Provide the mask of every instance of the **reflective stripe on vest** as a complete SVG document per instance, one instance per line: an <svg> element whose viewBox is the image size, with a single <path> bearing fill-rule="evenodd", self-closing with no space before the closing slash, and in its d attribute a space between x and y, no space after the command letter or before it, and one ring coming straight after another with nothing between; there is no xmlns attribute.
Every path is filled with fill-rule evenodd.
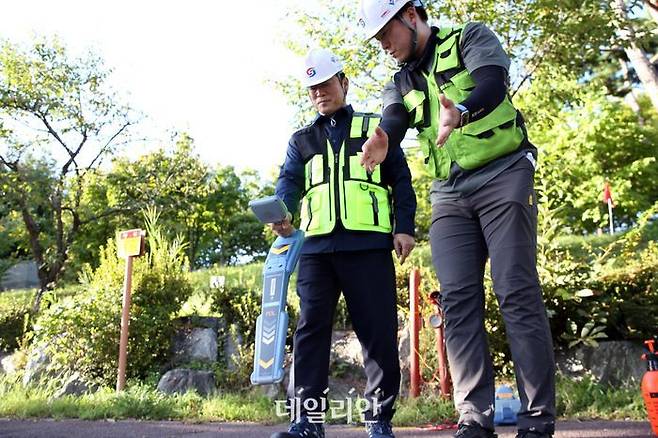
<svg viewBox="0 0 658 438"><path fill-rule="evenodd" d="M369 114L353 113L348 139L343 144L336 155L327 139L324 152L313 155L305 164L305 191L302 199L300 228L309 236L325 235L333 231L338 216L345 229L356 231L369 231L387 233L392 231L392 214L389 189L381 181L381 169L378 165L372 173L367 172L360 164L361 154L361 146L379 124L379 117Z"/></svg>
<svg viewBox="0 0 658 438"><path fill-rule="evenodd" d="M418 140L425 157L425 162L430 173L438 179L448 179L451 163L455 160L461 168L469 170L478 168L495 159L518 149L524 138L523 129L517 125L517 112L508 96L490 113L482 118L453 131L442 149L436 146L440 106L439 101L439 94L443 94L455 103L464 101L475 87L475 83L467 70L462 64L460 52L460 43L463 27L439 29L437 43L430 73L405 73L416 75L426 84L426 91L414 89L409 79L402 78L403 101L407 110L410 114L411 126L418 129ZM437 77L442 84L437 83Z"/></svg>

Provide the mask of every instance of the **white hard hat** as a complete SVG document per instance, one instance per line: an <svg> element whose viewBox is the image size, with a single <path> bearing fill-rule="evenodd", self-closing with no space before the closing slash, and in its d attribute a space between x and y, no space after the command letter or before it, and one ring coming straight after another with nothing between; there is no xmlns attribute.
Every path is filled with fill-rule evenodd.
<svg viewBox="0 0 658 438"><path fill-rule="evenodd" d="M310 50L306 57L304 62L305 72L301 79L304 86L309 87L322 83L343 70L343 65L340 59L329 50L322 48Z"/></svg>
<svg viewBox="0 0 658 438"><path fill-rule="evenodd" d="M413 7L424 7L422 0L361 0L361 6L358 19L358 25L363 31L365 39L371 39L408 3L413 3Z"/></svg>

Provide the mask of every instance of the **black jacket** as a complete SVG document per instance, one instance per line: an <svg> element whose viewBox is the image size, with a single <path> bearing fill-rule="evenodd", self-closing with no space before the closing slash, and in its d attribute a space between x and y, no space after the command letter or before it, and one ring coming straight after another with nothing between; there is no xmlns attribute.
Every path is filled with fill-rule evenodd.
<svg viewBox="0 0 658 438"><path fill-rule="evenodd" d="M276 195L284 201L289 210L296 217L304 188L304 162L299 144L300 138L324 138L329 140L335 153L337 153L346 137L353 113L352 107L348 105L342 108L330 117L318 115L311 124L293 134L289 142L285 162L282 167L276 186ZM394 223L394 232L414 235L416 203L416 198L411 183L411 175L405 158L399 144L389 144L388 154L381 166L382 182L391 187L392 192ZM327 235L308 237L301 252L305 254L392 248L392 235L383 233L346 230L338 220L333 232ZM321 135L307 136L308 130L313 130ZM331 118L336 122L332 127Z"/></svg>

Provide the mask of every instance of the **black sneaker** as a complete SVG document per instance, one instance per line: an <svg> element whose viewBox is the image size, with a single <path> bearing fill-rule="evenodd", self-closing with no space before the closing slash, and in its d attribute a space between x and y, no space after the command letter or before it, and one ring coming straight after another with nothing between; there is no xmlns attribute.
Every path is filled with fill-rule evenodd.
<svg viewBox="0 0 658 438"><path fill-rule="evenodd" d="M523 430L519 430L518 435L517 433L516 438L553 438L553 434L551 433L545 432L541 432L534 429L525 429Z"/></svg>
<svg viewBox="0 0 658 438"><path fill-rule="evenodd" d="M497 436L493 430L488 429L484 428L477 423L461 423L458 428L457 433L453 436L456 438L497 438Z"/></svg>
<svg viewBox="0 0 658 438"><path fill-rule="evenodd" d="M287 432L280 432L272 434L270 438L323 438L325 437L323 424L319 423L311 423L307 417L303 416L296 422L291 424Z"/></svg>
<svg viewBox="0 0 658 438"><path fill-rule="evenodd" d="M395 438L394 434L393 434L391 422L387 420L376 420L378 421L366 422L366 431L369 438Z"/></svg>

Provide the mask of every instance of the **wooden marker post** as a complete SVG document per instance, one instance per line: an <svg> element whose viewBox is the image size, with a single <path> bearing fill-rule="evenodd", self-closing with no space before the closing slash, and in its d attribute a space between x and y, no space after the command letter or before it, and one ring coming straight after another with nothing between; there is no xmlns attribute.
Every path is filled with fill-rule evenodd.
<svg viewBox="0 0 658 438"><path fill-rule="evenodd" d="M120 232L117 232L117 245L118 257L126 259L126 266L124 278L123 301L121 325L118 366L118 373L116 389L117 392L123 390L125 386L127 359L127 349L129 329L132 282L133 258L144 254L145 231L140 229L134 229Z"/></svg>
<svg viewBox="0 0 658 438"><path fill-rule="evenodd" d="M419 357L419 347L420 317L420 312L419 308L420 304L419 290L421 278L419 269L413 269L410 274L409 282L410 296L410 383L409 396L414 399L420 395L420 385L421 381Z"/></svg>
<svg viewBox="0 0 658 438"><path fill-rule="evenodd" d="M607 204L608 208L609 220L609 227L610 235L614 234L613 210L615 206L612 198L611 185L607 180L604 185L603 202Z"/></svg>

